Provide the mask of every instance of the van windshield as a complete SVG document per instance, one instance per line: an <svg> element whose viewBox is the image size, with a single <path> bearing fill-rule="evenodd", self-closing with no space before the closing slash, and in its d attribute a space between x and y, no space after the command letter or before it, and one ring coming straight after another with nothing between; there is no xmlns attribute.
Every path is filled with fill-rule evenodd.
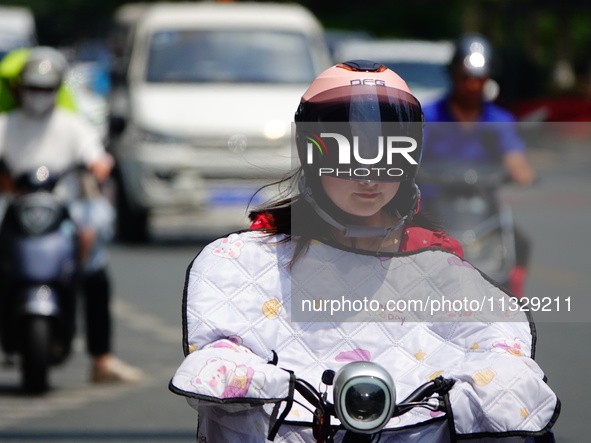
<svg viewBox="0 0 591 443"><path fill-rule="evenodd" d="M169 30L156 33L151 37L146 78L147 82L164 83L220 82L239 83L309 83L314 77L314 70L309 47L310 43L303 34L268 30Z"/></svg>

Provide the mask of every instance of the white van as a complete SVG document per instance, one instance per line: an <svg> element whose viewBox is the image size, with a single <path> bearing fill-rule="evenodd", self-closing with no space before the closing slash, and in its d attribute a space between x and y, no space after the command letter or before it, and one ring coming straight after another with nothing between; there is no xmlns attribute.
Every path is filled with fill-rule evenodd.
<svg viewBox="0 0 591 443"><path fill-rule="evenodd" d="M36 31L34 17L32 12L29 8L13 6L0 6L0 60L7 53L14 49L33 46L36 44Z"/></svg>
<svg viewBox="0 0 591 443"><path fill-rule="evenodd" d="M143 8L135 23L125 25L132 32L129 59L119 64L124 67L125 88L114 88L111 111L112 137L111 149L118 162L119 194L119 233L123 240L143 240L147 239L149 215L155 211L195 211L194 224L204 236L215 235L246 226L245 207L259 186L285 175L291 169L290 125L301 96L312 79L331 64L321 26L309 11L296 4L199 2L195 3L155 4Z"/></svg>

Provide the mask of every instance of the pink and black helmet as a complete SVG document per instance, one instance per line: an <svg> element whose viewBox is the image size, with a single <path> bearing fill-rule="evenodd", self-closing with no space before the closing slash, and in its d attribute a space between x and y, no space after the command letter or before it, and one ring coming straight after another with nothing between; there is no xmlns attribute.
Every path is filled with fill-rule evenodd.
<svg viewBox="0 0 591 443"><path fill-rule="evenodd" d="M404 80L393 71L378 63L365 60L355 60L338 64L326 70L315 79L303 95L295 116L298 157L306 175L317 175L322 167L325 174L330 169L343 171L352 168L360 173L348 176L341 174L337 176L356 180L398 182L414 180L421 158L422 146L423 115L419 101L413 96ZM322 134L338 133L349 139L351 147L350 162L344 165L341 149L335 137L322 137ZM397 154L388 155L388 146L394 146L388 141L396 139L400 149L408 152L404 155ZM314 154L309 150L312 142ZM358 143L354 146L354 136Z"/></svg>
<svg viewBox="0 0 591 443"><path fill-rule="evenodd" d="M342 230L346 236L357 237L383 236L392 230L410 221L419 208L420 192L415 183L415 179L421 159L422 149L424 117L419 101L413 96L405 81L394 72L381 64L365 60L355 60L338 64L326 70L315 79L304 94L295 115L296 139L297 152L304 175L300 183L300 191L303 197L326 222ZM396 226L379 228L358 227L346 225L323 191L319 180L322 175L368 182L402 182L397 195L391 202L392 210L400 214L400 222Z"/></svg>

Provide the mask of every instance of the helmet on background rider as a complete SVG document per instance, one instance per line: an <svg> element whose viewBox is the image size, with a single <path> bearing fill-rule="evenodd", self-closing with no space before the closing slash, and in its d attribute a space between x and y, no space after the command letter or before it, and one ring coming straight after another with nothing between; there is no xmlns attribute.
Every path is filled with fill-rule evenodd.
<svg viewBox="0 0 591 443"><path fill-rule="evenodd" d="M451 72L461 69L471 77L481 78L490 76L491 74L493 60L491 46L488 40L480 34L470 33L464 35L457 39L454 45L454 52L449 67Z"/></svg>
<svg viewBox="0 0 591 443"><path fill-rule="evenodd" d="M304 94L295 115L296 147L303 173L300 191L320 217L332 225L342 228L339 215L322 189L320 178L322 175L367 182L401 182L400 188L395 198L384 208L400 215L407 222L418 208L419 193L415 180L422 153L423 114L420 104L401 77L381 64L365 60L355 60L338 64L326 70L315 79Z"/></svg>
<svg viewBox="0 0 591 443"><path fill-rule="evenodd" d="M33 115L44 115L51 110L55 106L56 94L64 79L68 65L65 57L58 51L49 47L37 47L31 49L27 60L21 72L19 80L20 98L23 109Z"/></svg>

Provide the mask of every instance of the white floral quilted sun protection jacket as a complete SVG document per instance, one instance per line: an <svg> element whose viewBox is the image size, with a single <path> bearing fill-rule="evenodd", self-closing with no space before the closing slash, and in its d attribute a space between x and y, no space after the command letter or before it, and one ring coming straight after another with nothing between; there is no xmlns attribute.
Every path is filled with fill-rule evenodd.
<svg viewBox="0 0 591 443"><path fill-rule="evenodd" d="M381 257L348 251L317 242L291 268L292 244L256 231L246 231L213 242L202 250L188 268L184 297L184 349L186 356L170 383L170 390L185 397L198 412L198 442L266 442L278 416L286 415L274 438L278 442L314 442L311 412L296 402L286 409L294 395L293 374L319 387L324 369L337 370L348 362L360 360L376 362L388 370L395 382L397 399L401 400L425 382L439 376L456 381L445 398L446 412L434 412L418 407L403 415L391 419L382 432L380 442L442 442L470 439L478 441L517 441L546 432L558 417L560 402L546 383L543 372L533 359L534 345L533 326L514 300L461 258L441 249L427 249ZM345 431L338 431L334 441L342 440ZM296 399L306 404L296 392ZM346 300L359 302L347 305Z"/></svg>

